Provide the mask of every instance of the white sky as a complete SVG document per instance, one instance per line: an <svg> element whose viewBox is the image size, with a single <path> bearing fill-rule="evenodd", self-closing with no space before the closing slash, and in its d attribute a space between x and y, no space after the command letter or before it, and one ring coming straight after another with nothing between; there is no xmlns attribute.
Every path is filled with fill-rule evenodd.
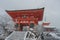
<svg viewBox="0 0 60 40"><path fill-rule="evenodd" d="M50 22L52 23L50 24L57 26L55 27L60 28L60 0L0 0L0 8L1 12L0 10L0 15L4 16L8 16L7 15L5 11L6 10L15 10L28 9L40 8L45 7L44 14L45 14L44 19L46 16L46 20Z"/></svg>

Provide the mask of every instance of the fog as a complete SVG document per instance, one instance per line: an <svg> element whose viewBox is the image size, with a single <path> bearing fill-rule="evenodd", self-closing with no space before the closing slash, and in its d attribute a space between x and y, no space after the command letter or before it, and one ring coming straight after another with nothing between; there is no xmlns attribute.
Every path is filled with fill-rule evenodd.
<svg viewBox="0 0 60 40"><path fill-rule="evenodd" d="M45 7L44 11L44 15L43 20L44 21L46 17L46 21L50 22L51 24L52 25L57 26L55 27L60 28L59 25L60 27L60 7L59 3L60 5L60 0L0 0L0 22L1 20L0 24L2 21L8 22L7 21L11 20L11 19L5 11L6 10L15 10L28 9L33 9Z"/></svg>

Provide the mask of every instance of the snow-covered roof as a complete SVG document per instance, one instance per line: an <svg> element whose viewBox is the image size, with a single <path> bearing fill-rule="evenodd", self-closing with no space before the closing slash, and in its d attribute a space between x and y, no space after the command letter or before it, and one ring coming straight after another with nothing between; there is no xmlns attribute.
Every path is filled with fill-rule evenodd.
<svg viewBox="0 0 60 40"><path fill-rule="evenodd" d="M55 28L55 26L42 26L45 28Z"/></svg>

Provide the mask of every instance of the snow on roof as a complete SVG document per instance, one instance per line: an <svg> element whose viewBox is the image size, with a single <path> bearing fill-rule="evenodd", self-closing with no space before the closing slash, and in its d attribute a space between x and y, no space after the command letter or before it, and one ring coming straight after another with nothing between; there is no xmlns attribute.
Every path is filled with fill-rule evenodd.
<svg viewBox="0 0 60 40"><path fill-rule="evenodd" d="M55 28L55 26L42 26L45 28Z"/></svg>

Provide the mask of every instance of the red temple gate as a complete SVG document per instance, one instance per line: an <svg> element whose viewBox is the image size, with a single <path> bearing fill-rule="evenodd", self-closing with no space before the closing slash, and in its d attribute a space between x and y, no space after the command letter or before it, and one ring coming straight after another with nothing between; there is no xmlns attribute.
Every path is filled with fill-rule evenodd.
<svg viewBox="0 0 60 40"><path fill-rule="evenodd" d="M30 26L30 24L32 24L37 25L38 23L38 21L42 21L43 20L43 16L44 8L39 8L41 9L34 9L22 10L6 10L7 13L12 17L14 21L18 26L18 30L22 30L22 26L28 26L26 25ZM21 26L21 27L20 28L20 26Z"/></svg>

